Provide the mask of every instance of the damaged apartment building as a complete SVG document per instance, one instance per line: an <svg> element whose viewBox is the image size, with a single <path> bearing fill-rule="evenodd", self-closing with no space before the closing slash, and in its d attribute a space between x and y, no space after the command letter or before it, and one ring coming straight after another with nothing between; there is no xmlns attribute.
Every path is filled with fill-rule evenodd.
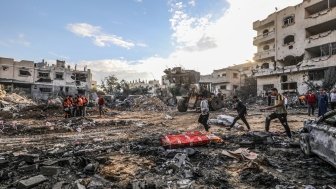
<svg viewBox="0 0 336 189"><path fill-rule="evenodd" d="M81 94L87 95L87 92L91 89L92 81L92 75L90 70L85 67L83 71L72 69L68 65L66 68L65 61L56 60L56 64L48 65L47 62L34 63L33 61L28 61L24 60L20 61L14 61L14 59L0 57L0 84L5 86L6 90L11 91L17 90L24 91L28 95L35 99L41 99L46 100L51 97L70 95Z"/></svg>
<svg viewBox="0 0 336 189"><path fill-rule="evenodd" d="M263 20L258 20L253 23L253 29L258 32L252 43L257 47L257 53L253 56L257 64L254 70L255 76L257 77L258 95L263 95L271 88L275 87L279 89L281 93L287 93L304 94L309 88L309 84L316 86L322 86L326 74L328 69L330 70L336 66L336 0L303 0L303 2L295 6L291 6L271 14Z"/></svg>

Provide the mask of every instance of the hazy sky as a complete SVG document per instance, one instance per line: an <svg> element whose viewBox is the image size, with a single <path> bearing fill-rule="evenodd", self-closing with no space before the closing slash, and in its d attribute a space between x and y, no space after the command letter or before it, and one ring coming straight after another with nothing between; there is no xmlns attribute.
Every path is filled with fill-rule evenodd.
<svg viewBox="0 0 336 189"><path fill-rule="evenodd" d="M302 0L167 0L45 0L2 0L0 15L0 56L12 58L16 60L29 60L40 61L44 59L53 64L56 59L66 60L69 64L82 66L86 65L93 70L94 78L99 81L105 76L113 74L119 78L128 80L139 79L159 79L166 67L181 66L187 69L194 69L208 75L214 69L222 68L230 65L243 63L247 60L251 60L257 49L251 44L256 33L252 28L253 21L264 19L269 14L275 12L275 6L279 10L287 6L295 5L302 2Z"/></svg>

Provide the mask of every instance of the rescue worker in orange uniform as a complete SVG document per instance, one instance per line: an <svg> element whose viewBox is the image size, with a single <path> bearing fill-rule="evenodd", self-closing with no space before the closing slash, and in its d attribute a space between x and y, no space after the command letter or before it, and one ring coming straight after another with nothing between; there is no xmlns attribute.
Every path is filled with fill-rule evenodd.
<svg viewBox="0 0 336 189"><path fill-rule="evenodd" d="M65 118L70 118L70 112L71 114L70 110L71 106L71 101L70 103L69 97L66 97L63 102L63 107L65 115Z"/></svg>
<svg viewBox="0 0 336 189"><path fill-rule="evenodd" d="M80 95L77 100L77 109L78 111L77 116L82 116L83 114L83 100L81 95Z"/></svg>

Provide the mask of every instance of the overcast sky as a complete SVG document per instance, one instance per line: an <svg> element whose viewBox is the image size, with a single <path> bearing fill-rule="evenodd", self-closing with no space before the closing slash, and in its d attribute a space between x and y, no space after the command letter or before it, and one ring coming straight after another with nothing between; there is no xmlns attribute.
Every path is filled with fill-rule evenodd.
<svg viewBox="0 0 336 189"><path fill-rule="evenodd" d="M93 72L95 80L99 81L106 76L113 74L120 79L132 80L137 79L160 79L164 69L168 67L178 66L199 71L203 74L210 74L213 69L217 69L251 60L257 49L251 44L256 33L252 28L253 21L264 19L275 10L275 6L279 10L288 6L292 6L302 2L301 0L166 0L53 0L2 0L1 5L0 18L0 56L22 60L40 61L44 59L53 64L57 58L63 60L70 64L87 65Z"/></svg>

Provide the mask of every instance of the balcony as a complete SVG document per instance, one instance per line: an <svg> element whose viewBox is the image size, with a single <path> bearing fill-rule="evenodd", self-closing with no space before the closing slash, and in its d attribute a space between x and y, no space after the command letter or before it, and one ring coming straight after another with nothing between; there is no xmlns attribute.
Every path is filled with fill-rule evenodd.
<svg viewBox="0 0 336 189"><path fill-rule="evenodd" d="M305 27L307 28L324 23L325 22L331 21L331 20L335 19L336 12L336 8L331 8L333 9L326 9L317 13L311 15L305 19Z"/></svg>
<svg viewBox="0 0 336 189"><path fill-rule="evenodd" d="M330 56L326 56L313 58L308 60L304 60L302 64L301 65L301 70L308 70L319 69L323 68L334 67L335 65L336 59L336 55L332 55Z"/></svg>
<svg viewBox="0 0 336 189"><path fill-rule="evenodd" d="M314 47L323 45L331 42L335 42L336 40L336 30L331 30L326 32L325 32L311 36L310 37L305 39L305 48L308 49Z"/></svg>
<svg viewBox="0 0 336 189"><path fill-rule="evenodd" d="M267 33L263 34L262 34L256 37L254 37L253 45L257 46L258 45L267 43L275 40L275 34L274 30Z"/></svg>
<svg viewBox="0 0 336 189"><path fill-rule="evenodd" d="M311 0L307 1L303 1L303 5L305 8L314 6L315 5L323 2L325 0Z"/></svg>
<svg viewBox="0 0 336 189"><path fill-rule="evenodd" d="M258 30L259 28L267 26L274 25L275 19L275 13L274 13L270 15L265 19L260 21L260 20L253 22L253 28L254 30Z"/></svg>
<svg viewBox="0 0 336 189"><path fill-rule="evenodd" d="M252 58L256 61L269 58L274 57L275 57L275 49L271 49L269 50L268 50L260 52L254 54L254 58Z"/></svg>

